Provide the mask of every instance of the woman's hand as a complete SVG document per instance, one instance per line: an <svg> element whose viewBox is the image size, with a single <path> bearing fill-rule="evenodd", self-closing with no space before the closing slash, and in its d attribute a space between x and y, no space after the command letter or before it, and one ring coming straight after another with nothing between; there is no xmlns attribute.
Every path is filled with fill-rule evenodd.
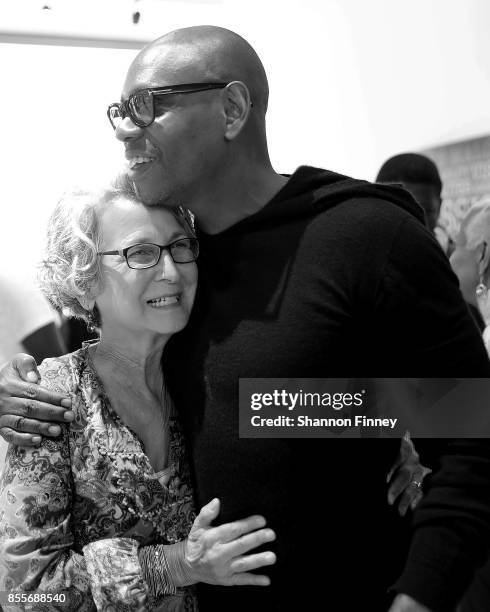
<svg viewBox="0 0 490 612"><path fill-rule="evenodd" d="M184 571L192 582L204 582L217 585L245 585L266 586L270 584L270 580L267 576L250 573L254 569L274 564L277 556L271 551L250 554L244 554L259 546L275 539L275 534L271 529L265 528L266 520L261 516L251 516L245 519L214 527L210 524L218 516L220 509L219 499L214 499L203 507L194 522L185 545Z"/></svg>
<svg viewBox="0 0 490 612"><path fill-rule="evenodd" d="M433 471L420 464L419 456L410 438L409 432L406 432L401 441L400 451L396 460L387 476L387 482L389 486L388 493L388 504L393 505L398 498L398 511L400 516L404 516L409 508L413 511L423 496L422 487L423 478Z"/></svg>

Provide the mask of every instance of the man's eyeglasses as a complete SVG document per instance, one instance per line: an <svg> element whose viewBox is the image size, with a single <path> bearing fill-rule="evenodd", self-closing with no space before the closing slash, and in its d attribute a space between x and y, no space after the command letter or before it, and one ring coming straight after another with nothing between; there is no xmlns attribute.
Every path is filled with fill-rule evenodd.
<svg viewBox="0 0 490 612"><path fill-rule="evenodd" d="M99 255L119 255L124 257L129 268L136 269L143 269L150 268L158 264L163 250L167 251L171 256L174 263L179 264L189 263L197 260L199 253L199 243L197 239L193 238L181 238L165 246L149 243L143 243L130 246L120 250L116 250L96 253Z"/></svg>
<svg viewBox="0 0 490 612"><path fill-rule="evenodd" d="M137 126L142 128L147 127L155 120L155 109L154 102L156 97L172 94L182 94L195 93L209 90L225 88L228 84L223 82L194 83L163 87L142 89L129 96L129 98L123 102L110 104L107 110L107 114L113 128L116 129L125 117L129 116L132 122Z"/></svg>

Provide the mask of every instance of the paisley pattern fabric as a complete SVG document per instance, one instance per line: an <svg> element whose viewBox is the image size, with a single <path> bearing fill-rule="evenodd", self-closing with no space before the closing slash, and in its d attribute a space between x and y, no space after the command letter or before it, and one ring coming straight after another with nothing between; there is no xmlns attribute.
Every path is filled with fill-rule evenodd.
<svg viewBox="0 0 490 612"><path fill-rule="evenodd" d="M39 368L43 387L71 394L75 419L71 424L61 425L62 433L55 439L44 438L38 448L9 447L4 471L0 483L0 590L65 593L67 600L59 609L68 610L197 610L192 589L181 589L158 602L151 601L138 559L138 549L144 538L145 545L174 543L186 538L195 517L188 465L178 420L172 415L169 424L170 432L169 467L162 472L155 473L138 438L121 420L111 406L89 358L88 345L78 351L59 358L45 360ZM140 536L136 525L145 524L144 535ZM55 610L57 606L51 603L46 609ZM35 610L42 610L42 604L36 603ZM123 537L131 529L131 536Z"/></svg>

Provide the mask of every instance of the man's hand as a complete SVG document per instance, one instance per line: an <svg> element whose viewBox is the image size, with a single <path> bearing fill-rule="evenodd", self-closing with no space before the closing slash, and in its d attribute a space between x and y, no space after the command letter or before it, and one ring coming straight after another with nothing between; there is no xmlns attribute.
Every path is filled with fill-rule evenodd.
<svg viewBox="0 0 490 612"><path fill-rule="evenodd" d="M394 601L392 605L389 610L389 612L431 612L431 610L416 601L407 595L403 594L398 594Z"/></svg>
<svg viewBox="0 0 490 612"><path fill-rule="evenodd" d="M389 486L388 493L388 504L393 505L398 498L398 511L401 516L405 515L409 507L414 510L416 506L423 497L422 488L421 488L423 480L431 471L420 463L419 456L410 438L409 432L407 431L402 439L399 454L387 477L387 482Z"/></svg>
<svg viewBox="0 0 490 612"><path fill-rule="evenodd" d="M276 563L276 555L270 551L251 554L245 554L255 548L275 539L275 533L270 529L264 529L266 522L262 516L255 516L214 527L210 525L220 512L220 501L215 499L203 507L196 518L186 541L185 564L185 574L193 579L188 583L199 582L226 586L235 585L245 585L266 586L270 584L270 580L267 576L252 573L251 570Z"/></svg>
<svg viewBox="0 0 490 612"><path fill-rule="evenodd" d="M57 437L61 431L60 426L52 421L65 422L73 421L74 415L71 411L71 399L66 395L47 390L36 384L40 378L34 359L30 356L25 354L19 354L0 371L0 435L9 442L16 445L33 446L40 444L42 436Z"/></svg>

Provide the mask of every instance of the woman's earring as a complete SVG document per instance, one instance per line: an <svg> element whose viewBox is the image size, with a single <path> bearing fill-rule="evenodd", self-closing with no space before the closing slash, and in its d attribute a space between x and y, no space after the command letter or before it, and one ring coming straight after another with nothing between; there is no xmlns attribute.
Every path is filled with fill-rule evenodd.
<svg viewBox="0 0 490 612"><path fill-rule="evenodd" d="M93 310L89 312L88 317L87 325L87 329L89 333L95 333L97 332L96 321Z"/></svg>
<svg viewBox="0 0 490 612"><path fill-rule="evenodd" d="M485 269L488 265L488 262L486 262L487 247L487 243L483 241L482 246L482 251L480 259L478 263L480 274L480 281L475 290L476 296L479 299L486 299L488 293L488 289L484 282L484 277Z"/></svg>
<svg viewBox="0 0 490 612"><path fill-rule="evenodd" d="M488 289L486 285L482 282L480 282L477 286L475 291L476 295L477 298L482 299L486 298L488 293Z"/></svg>

